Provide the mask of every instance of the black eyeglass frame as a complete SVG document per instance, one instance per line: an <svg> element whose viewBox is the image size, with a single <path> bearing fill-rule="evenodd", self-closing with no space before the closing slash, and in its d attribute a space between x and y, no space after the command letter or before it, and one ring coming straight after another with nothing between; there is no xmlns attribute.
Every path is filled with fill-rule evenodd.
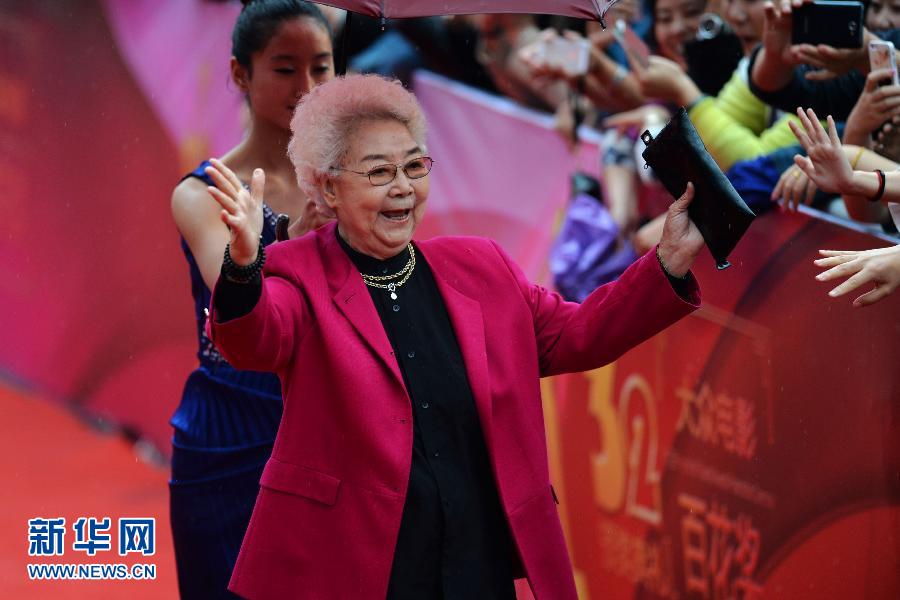
<svg viewBox="0 0 900 600"><path fill-rule="evenodd" d="M377 165L366 171L357 171L349 169L337 167L332 167L332 170L347 172L368 177L371 185L379 187L391 184L396 179L398 171L402 169L404 173L409 180L415 180L423 178L429 174L433 167L435 161L430 157L426 156L422 156L411 159L403 164L388 163ZM427 171L423 174L416 177L411 177L407 170L408 166L417 161L426 161ZM374 172L386 168L391 168L393 172L392 177L388 181L378 184L372 181L372 176Z"/></svg>

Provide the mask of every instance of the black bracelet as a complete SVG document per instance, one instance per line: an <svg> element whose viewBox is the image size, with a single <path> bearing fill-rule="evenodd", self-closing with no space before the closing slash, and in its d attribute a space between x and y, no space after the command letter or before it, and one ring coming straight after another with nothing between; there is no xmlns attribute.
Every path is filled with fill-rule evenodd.
<svg viewBox="0 0 900 600"><path fill-rule="evenodd" d="M879 179L879 187L877 192L875 196L868 198L868 201L873 202L879 202L884 195L886 186L886 177L883 171L879 169L874 170Z"/></svg>
<svg viewBox="0 0 900 600"><path fill-rule="evenodd" d="M249 265L243 266L237 265L233 260L230 254L230 243L226 245L222 268L222 274L231 281L237 283L250 283L258 279L265 261L265 247L260 239L256 260Z"/></svg>

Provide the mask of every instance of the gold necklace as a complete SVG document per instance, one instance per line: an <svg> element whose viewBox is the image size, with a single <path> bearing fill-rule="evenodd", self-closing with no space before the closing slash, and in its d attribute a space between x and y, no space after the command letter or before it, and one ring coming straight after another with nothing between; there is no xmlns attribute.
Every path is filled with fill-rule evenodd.
<svg viewBox="0 0 900 600"><path fill-rule="evenodd" d="M397 288L401 287L410 277L416 265L415 250L410 242L407 247L410 254L410 258L402 269L396 273L390 275L382 276L369 275L360 273L366 285L376 288L389 290L392 301L398 298L396 292ZM401 278L398 282L380 283L391 280Z"/></svg>

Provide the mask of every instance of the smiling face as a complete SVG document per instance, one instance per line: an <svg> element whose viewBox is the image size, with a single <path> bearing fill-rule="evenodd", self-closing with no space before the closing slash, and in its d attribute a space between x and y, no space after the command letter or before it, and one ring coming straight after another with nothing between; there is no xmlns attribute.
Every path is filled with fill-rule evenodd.
<svg viewBox="0 0 900 600"><path fill-rule="evenodd" d="M684 45L696 37L700 21L700 17L704 14L707 4L706 0L657 0L654 10L654 32L661 55L684 66Z"/></svg>
<svg viewBox="0 0 900 600"><path fill-rule="evenodd" d="M232 75L235 82L247 96L255 118L262 119L288 131L293 113L298 101L314 87L333 78L334 72L331 41L328 33L320 23L309 17L299 17L283 22L278 28L265 47L251 56L252 69L245 69L232 57Z"/></svg>
<svg viewBox="0 0 900 600"><path fill-rule="evenodd" d="M320 184L323 197L336 216L340 235L355 250L376 258L385 259L400 253L411 240L417 226L422 219L429 190L429 175L413 180L409 179L401 168L393 181L383 186L373 186L367 176L345 171L338 171ZM425 150L418 145L404 124L395 120L368 120L360 123L350 134L351 144L342 163L334 166L364 173L383 164L405 164L411 159L424 155Z"/></svg>

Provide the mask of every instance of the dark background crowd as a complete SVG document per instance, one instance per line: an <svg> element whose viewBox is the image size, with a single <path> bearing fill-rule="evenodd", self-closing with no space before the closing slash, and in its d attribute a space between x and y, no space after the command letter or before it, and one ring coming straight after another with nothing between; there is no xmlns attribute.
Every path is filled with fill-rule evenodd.
<svg viewBox="0 0 900 600"><path fill-rule="evenodd" d="M864 3L862 47L842 50L821 44L793 44L791 38L791 13L807 2L800 0L775 4L761 0L619 0L606 17L606 31L598 23L547 15L486 14L383 21L326 8L335 31L338 62L344 54L348 71L381 73L410 83L413 70L424 68L554 116L557 130L574 151L580 126L592 127L602 134L602 159L595 170L573 179L573 196L583 192L601 202L606 225L596 222L596 233L614 241L590 272L571 273L571 264L556 265L557 284L569 297L582 298L596 284L613 278L634 257L653 247L660 238L663 206L648 200L662 188L640 156L643 145L638 138L641 131L659 132L677 108L684 106L709 152L750 207L758 214L780 205L782 210L796 210L800 204L858 224L874 232L898 233L887 206L833 189L822 190L793 160L806 152L789 126L798 107L813 107L823 121L830 114L837 123L844 153L854 169L893 171L900 156L900 86L885 80L884 71L871 72L868 45L873 40L894 41L900 6L878 1ZM545 39L583 40L590 54L587 72L576 75L533 59L533 48ZM590 288L566 282L575 280L591 282ZM641 58L642 47L649 51L649 59Z"/></svg>

